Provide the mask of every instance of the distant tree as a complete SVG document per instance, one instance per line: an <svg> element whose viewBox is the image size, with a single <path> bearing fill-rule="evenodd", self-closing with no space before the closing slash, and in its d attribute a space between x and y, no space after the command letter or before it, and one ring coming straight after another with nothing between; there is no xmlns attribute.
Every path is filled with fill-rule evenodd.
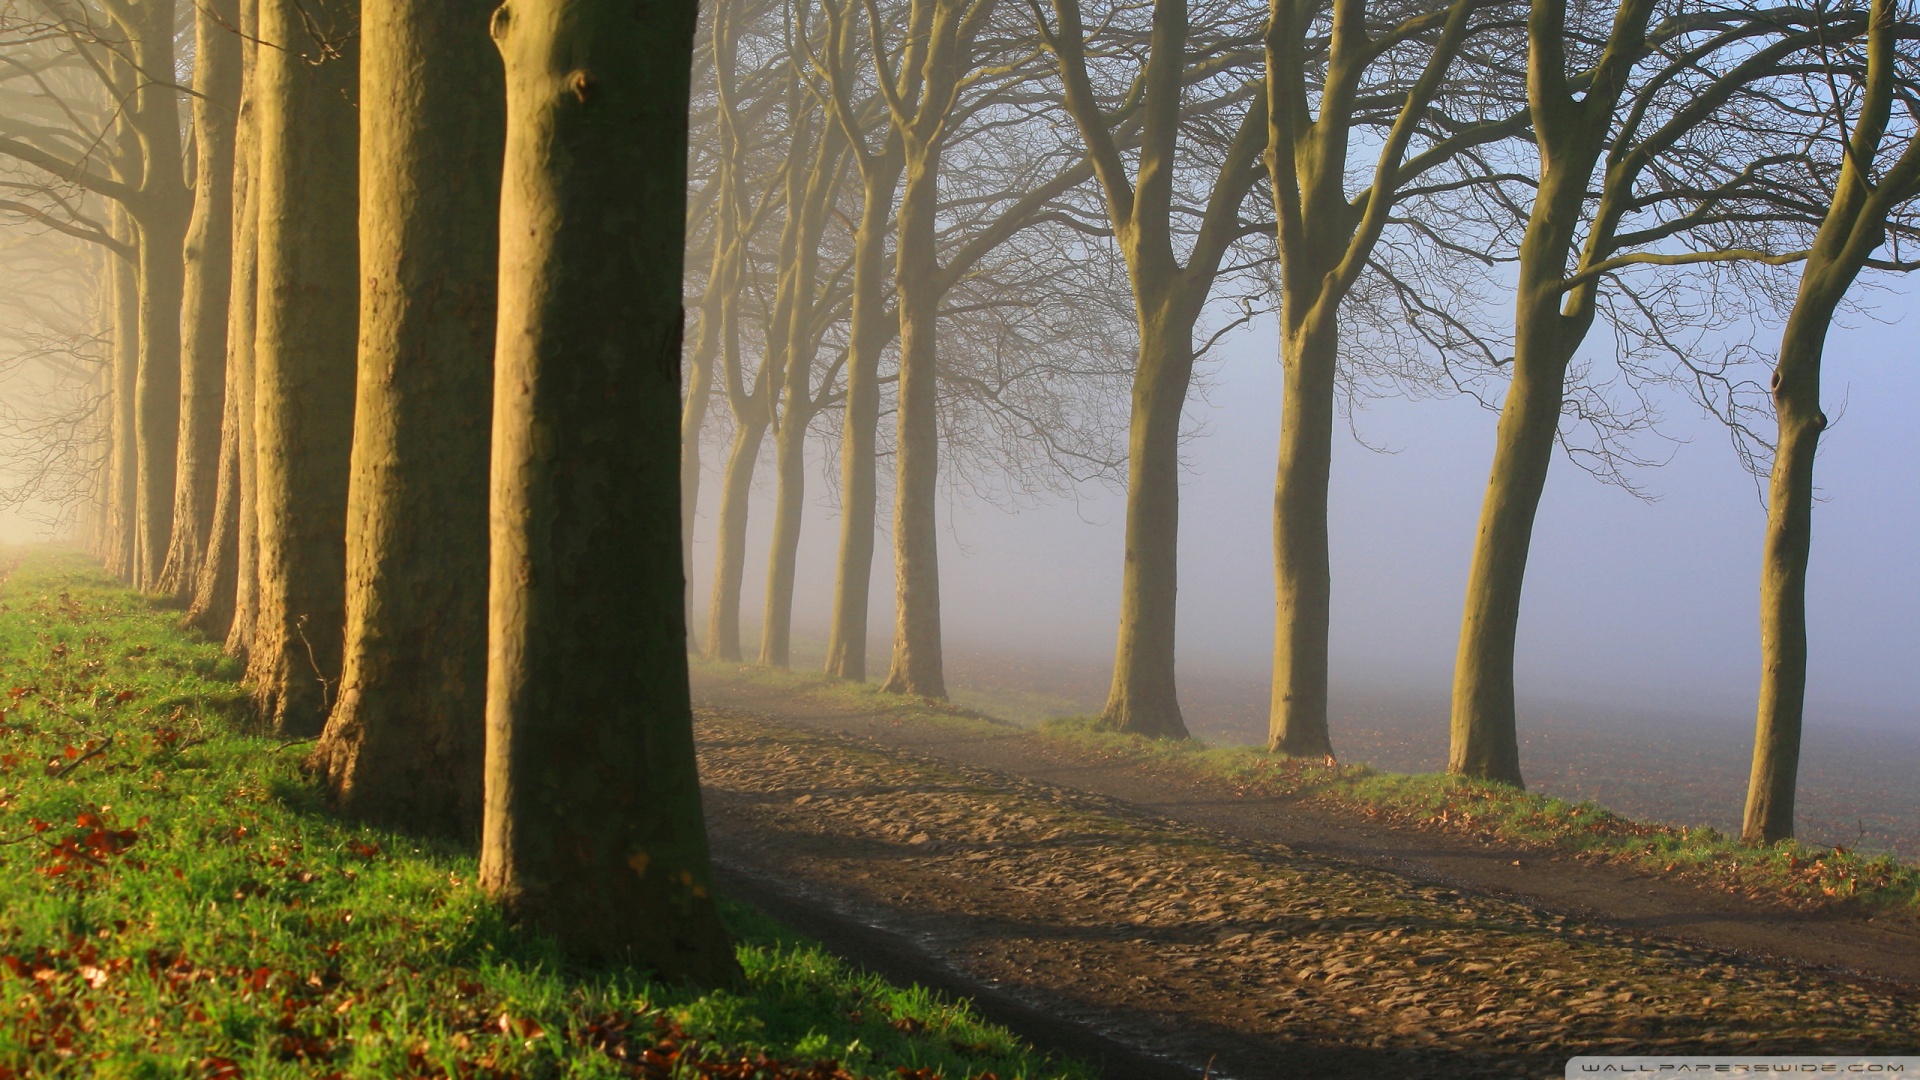
<svg viewBox="0 0 1920 1080"><path fill-rule="evenodd" d="M199 0L195 9L192 116L196 165L192 215L185 239L179 420L171 536L154 590L173 603L186 607L194 597L200 569L212 542L225 408L228 314L233 263L235 141L243 73L242 41L237 31L240 0Z"/></svg>
<svg viewBox="0 0 1920 1080"><path fill-rule="evenodd" d="M904 167L903 145L889 109L862 83L860 59L870 47L885 50L891 27L884 25L868 30L854 0L823 0L821 7L831 33L813 61L833 118L849 141L859 187L859 204L851 239L851 286L840 453L841 534L838 543L826 673L856 682L866 679L871 579L877 527L878 429L882 397L880 374L883 354L899 329L897 315L889 308L890 292L886 263L887 241L893 226L895 197ZM886 54L895 79L894 96L908 94L919 73L901 62L896 49ZM868 5L865 19L902 9Z"/></svg>
<svg viewBox="0 0 1920 1080"><path fill-rule="evenodd" d="M0 292L0 507L55 532L73 533L103 524L94 514L104 477L112 337L105 320L111 300L111 264L122 256L98 243L25 224L0 232L0 272L11 284ZM0 222L9 213L0 203Z"/></svg>
<svg viewBox="0 0 1920 1080"><path fill-rule="evenodd" d="M1045 274L1019 278L1020 290L987 263L1040 225L1061 220L1055 200L1085 183L1092 173L1077 146L1054 137L1035 117L1057 98L1024 42L1025 20L1013 8L971 30L955 29L954 57L938 61L964 73L951 101L937 107L920 99L933 54L922 52L936 41L911 29L937 17L924 3L867 7L851 3L823 5L827 33L806 58L805 71L852 151L859 185L842 185L848 254L823 278L836 284L835 306L815 303L815 312L833 315L836 352L805 407L812 415L842 405L839 467L841 526L826 670L843 678L864 678L875 525L882 355L923 307L931 313L936 464L971 441L989 451L978 464L1003 471L1020 469L1021 447L1043 443L1048 433L1019 420L1011 395L974 394L973 403L1024 430L1022 436L996 444L968 438L988 431L953 425L948 408L976 390L1005 390L999 379L970 380L969 361L991 357L940 346L941 336L956 330L969 337L1003 323L1000 314L1018 308L1033 316L1062 290ZM933 259L902 263L897 249L888 280L886 241L896 222L893 199L908 171L906 121L932 124L927 108L939 108L939 155L927 178L936 199ZM790 534L776 529L776 563L770 576L767 625L783 639L791 617L792 555L799 520ZM931 618L896 619L896 661L905 625L921 634L911 669L926 675L943 667L938 651L937 573L909 577L934 590ZM1042 371L1068 382L1069 368L1036 362L1014 381L1024 387L1040 382ZM932 507L937 488L901 500L896 476L896 506ZM928 616L926 590L915 589L920 615ZM914 482L933 485L943 473L937 469ZM911 555L924 570L931 552ZM897 571L902 534L895 530ZM851 296L840 284L851 274ZM816 318L813 334L829 327Z"/></svg>
<svg viewBox="0 0 1920 1080"><path fill-rule="evenodd" d="M705 646L706 656L723 661L740 660L740 604L746 564L746 533L752 481L772 420L777 383L784 377L782 313L790 313L798 281L786 271L796 261L804 223L817 219L808 206L831 198L831 192L807 190L808 165L820 136L816 103L781 53L773 61L784 74L766 90L781 102L766 113L769 125L784 131L777 163L756 170L755 184L779 221L778 241L771 258L755 261L747 251L739 255L751 264L736 271L744 288L723 299L716 317L720 339L720 376L733 430L723 472L716 524L716 547ZM749 360L750 345L741 339L742 308L751 305L761 317L758 363ZM723 95L721 108L736 135L743 125L743 104ZM757 229L742 230L735 242L750 245ZM766 280L774 282L774 299L760 297ZM754 213L749 223L756 226L774 219Z"/></svg>
<svg viewBox="0 0 1920 1080"><path fill-rule="evenodd" d="M1863 45L1833 36L1823 58L1827 80L1808 80L1826 121L1822 137L1844 149L1827 166L1834 179L1800 277L1798 293L1786 323L1770 387L1779 431L1774 443L1761 581L1761 675L1755 747L1742 834L1748 843L1772 843L1792 836L1807 668L1806 573L1811 543L1815 453L1828 419L1821 406L1820 383L1825 340L1838 307L1861 272L1871 266L1908 270L1917 265L1886 249L1890 218L1920 194L1920 99L1915 96L1912 46L1920 30L1898 0L1872 0Z"/></svg>
<svg viewBox="0 0 1920 1080"><path fill-rule="evenodd" d="M116 222L94 230L133 251L133 268L119 280L134 319L131 325L115 316L130 364L114 382L109 521L111 565L140 589L155 587L169 540L174 497L179 409L180 321L184 284L183 246L192 196L184 180L176 72L174 0L103 0L100 10L67 0L52 0L0 16L0 32L32 58L7 68L8 84L24 78L27 88L0 85L0 155L45 178L37 187L68 186L114 202ZM84 71L96 85L83 91L63 75ZM117 106L96 112L84 106L95 94Z"/></svg>
<svg viewBox="0 0 1920 1080"><path fill-rule="evenodd" d="M452 5L436 0L370 0L362 17L360 99L361 231L358 382L347 533L345 641L340 693L312 759L343 811L388 825L470 838L480 831L487 653L488 463L498 248L496 230L474 225L499 218L500 156L505 130L501 59L486 35L492 0Z"/></svg>
<svg viewBox="0 0 1920 1080"><path fill-rule="evenodd" d="M231 243L224 393L212 523L186 622L238 654L250 639L257 546L257 515L253 501L254 341L257 287L256 228L257 186L253 179L258 170L253 100L258 0L241 0L236 27L241 44L241 89L234 134Z"/></svg>
<svg viewBox="0 0 1920 1080"><path fill-rule="evenodd" d="M690 223L702 225L708 249L705 283L690 306L697 318L686 360L687 374L682 418L681 479L683 564L690 576L702 474L701 455L716 382L723 377L722 347L738 362L739 298L751 260L750 244L773 201L756 197L753 155L763 138L761 120L777 99L764 85L772 73L758 69L742 70L739 60L743 24L751 26L760 13L756 4L734 2L712 5L706 31L695 49L707 51L709 62L697 66L707 79L700 85L707 107L696 111L711 117L710 138L695 143L696 157L707 166L706 197L690 208ZM692 630L692 588L688 588L687 619Z"/></svg>
<svg viewBox="0 0 1920 1080"><path fill-rule="evenodd" d="M693 746L680 559L678 446L690 52L698 8L691 0L641 7L610 0L510 0L494 13L493 32L505 60L508 122L501 207L501 275L493 442L491 595L483 884L514 916L552 935L574 956L636 960L671 978L726 985L741 976L715 906Z"/></svg>
<svg viewBox="0 0 1920 1080"><path fill-rule="evenodd" d="M1066 111L1082 138L1106 203L1108 224L1128 270L1137 315L1138 353L1133 375L1121 611L1113 678L1102 721L1122 731L1185 738L1175 676L1180 424L1193 374L1195 330L1233 244L1263 227L1244 222L1239 211L1262 173L1260 154L1266 128L1264 89L1248 69L1256 54L1252 27L1216 11L1196 20L1186 0L1156 0L1150 5L1121 4L1100 12L1090 27L1079 0L1054 0L1049 10L1034 8L1042 41L1057 63ZM1197 146L1209 152L1196 160L1190 157Z"/></svg>
<svg viewBox="0 0 1920 1080"><path fill-rule="evenodd" d="M803 518L807 434L824 401L815 391L820 342L844 286L844 274L827 274L830 263L822 258L827 230L844 184L849 149L847 140L804 82L797 82L796 93L807 95L807 106L793 110L789 122L806 130L807 155L797 158L787 183L786 212L782 250L790 254L778 268L773 319L768 329L768 416L774 436L776 489L759 663L778 668L788 667L797 552ZM803 139L796 135L795 150L799 150Z"/></svg>

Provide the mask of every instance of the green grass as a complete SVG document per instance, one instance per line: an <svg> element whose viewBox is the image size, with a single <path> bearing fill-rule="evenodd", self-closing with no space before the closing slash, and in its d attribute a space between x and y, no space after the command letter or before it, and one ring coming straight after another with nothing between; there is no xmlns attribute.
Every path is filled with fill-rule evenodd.
<svg viewBox="0 0 1920 1080"><path fill-rule="evenodd" d="M478 888L470 850L349 824L328 814L300 761L304 748L249 733L237 666L215 646L180 633L172 614L113 584L86 558L69 552L0 553L0 921L0 1076L172 1077L811 1077L1081 1077L1080 1067L1050 1063L958 1004L858 972L750 909L726 904L749 983L744 991L706 993L652 982L639 970L570 967L548 941L506 925Z"/></svg>
<svg viewBox="0 0 1920 1080"><path fill-rule="evenodd" d="M1049 720L1030 730L1036 735L1096 756L1170 770L1196 782L1221 785L1239 794L1298 799L1394 827L1440 831L1483 838L1545 854L1613 861L1642 870L1689 879L1719 889L1800 908L1839 907L1910 921L1920 919L1920 868L1891 857L1787 841L1766 847L1750 846L1708 827L1680 827L1634 821L1591 801L1571 802L1502 785L1437 774L1406 775L1380 772L1368 766L1285 758L1251 746L1211 747L1199 740L1161 740L1103 730L1095 717L1081 716ZM748 680L827 704L883 712L899 721L1006 730L1007 722L936 702L885 694L871 684L852 684L814 675L696 661L697 673Z"/></svg>

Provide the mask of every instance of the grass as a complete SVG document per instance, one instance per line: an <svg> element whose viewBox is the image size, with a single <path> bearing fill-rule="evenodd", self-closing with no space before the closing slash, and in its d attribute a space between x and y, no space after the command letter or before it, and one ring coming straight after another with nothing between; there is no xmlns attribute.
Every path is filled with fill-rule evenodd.
<svg viewBox="0 0 1920 1080"><path fill-rule="evenodd" d="M1096 756L1172 771L1193 782L1222 785L1241 795L1297 799L1393 827L1448 832L1555 855L1609 861L1664 875L1684 878L1754 899L1804 909L1844 907L1875 917L1920 920L1920 867L1895 858L1787 841L1765 847L1751 846L1709 827L1680 827L1635 821L1590 801L1572 802L1499 784L1437 774L1392 774L1365 766L1286 758L1252 746L1211 747L1196 739L1174 742L1104 730L1093 716L1051 719L1029 730L1036 736ZM881 712L899 721L1006 730L1007 722L946 704L885 694L871 684L852 684L814 675L696 661L695 671L713 677L742 678L829 705Z"/></svg>
<svg viewBox="0 0 1920 1080"><path fill-rule="evenodd" d="M301 765L302 748L249 733L237 666L216 647L177 631L176 616L117 586L77 553L0 554L0 1076L183 1077L707 1077L832 1080L848 1077L1084 1077L1078 1065L1052 1063L959 1004L859 972L743 905L724 905L749 982L743 992L704 992L652 982L638 969L570 967L549 941L506 924L475 885L475 856L465 848L362 827L330 816Z"/></svg>

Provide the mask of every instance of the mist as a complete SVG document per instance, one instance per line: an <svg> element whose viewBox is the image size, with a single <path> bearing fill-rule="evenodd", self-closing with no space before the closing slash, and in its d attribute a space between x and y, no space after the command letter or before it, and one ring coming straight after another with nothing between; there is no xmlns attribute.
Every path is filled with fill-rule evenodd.
<svg viewBox="0 0 1920 1080"><path fill-rule="evenodd" d="M1663 425L1670 462L1635 474L1647 498L1598 482L1562 456L1554 462L1533 543L1516 678L1520 694L1535 707L1573 706L1602 722L1671 722L1708 729L1750 724L1758 638L1755 592L1764 509L1756 483L1734 456L1724 427L1686 400L1667 400ZM1920 737L1920 561L1912 556L1920 525L1920 432L1907 403L1920 393L1920 357L1909 295L1893 293L1834 329L1827 362L1843 412L1823 444L1809 595L1809 725ZM1369 401L1351 419L1365 445L1345 432L1337 439L1330 524L1334 585L1332 673L1341 694L1355 705L1391 700L1440 702L1442 728L1467 564L1497 416L1469 399ZM1182 476L1179 653L1182 690L1198 724L1239 742L1264 738L1264 726L1222 724L1212 681L1265 682L1272 652L1272 472L1281 381L1272 332L1265 328L1235 337L1207 369L1205 391L1188 405ZM1122 553L1122 496L1104 484L1081 484L1072 498L1032 499L1011 508L952 490L941 504L942 613L955 650L981 656L1056 660L1077 672L1057 692L1089 712L1089 670L1110 668ZM817 654L826 632L837 509L830 492L811 496L796 596L796 636ZM883 654L892 623L885 548L875 571L872 649ZM749 568L763 563L772 484L762 468L750 523ZM711 564L711 522L701 514L691 583L698 626ZM764 584L749 572L743 629L754 632Z"/></svg>

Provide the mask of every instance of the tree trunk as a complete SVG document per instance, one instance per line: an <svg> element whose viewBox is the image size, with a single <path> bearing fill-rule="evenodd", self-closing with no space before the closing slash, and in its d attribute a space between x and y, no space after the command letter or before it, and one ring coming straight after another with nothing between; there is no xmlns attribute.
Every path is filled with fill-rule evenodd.
<svg viewBox="0 0 1920 1080"><path fill-rule="evenodd" d="M924 148L910 155L898 216L896 291L900 328L894 528L896 592L896 624L891 667L884 688L889 692L945 699L937 551L938 420L936 415L938 306L936 237L938 150Z"/></svg>
<svg viewBox="0 0 1920 1080"><path fill-rule="evenodd" d="M345 522L354 401L357 306L357 4L352 0L260 0L260 38L291 45L257 52L259 171L256 397L258 564L255 622L248 673L262 718L281 736L317 735L332 705L338 685L344 616Z"/></svg>
<svg viewBox="0 0 1920 1080"><path fill-rule="evenodd" d="M237 334L229 360L236 403L237 446L236 463L237 491L233 613L224 651L244 661L250 657L257 620L259 549L258 509L257 366L255 359L257 341L259 164L257 109L250 107L248 158L250 174L246 203L245 238L235 270L236 292L230 335ZM257 10L257 3L246 5Z"/></svg>
<svg viewBox="0 0 1920 1080"><path fill-rule="evenodd" d="M135 586L143 590L155 590L170 540L175 490L180 403L181 323L184 282L184 246L192 198L183 181L177 90L153 74L175 71L174 0L144 0L134 11L140 25L128 30L137 74L129 123L138 137L144 161L140 197L134 212L139 228L140 351L135 394L136 475Z"/></svg>
<svg viewBox="0 0 1920 1080"><path fill-rule="evenodd" d="M885 162L874 176L863 179L862 213L854 239L854 262L841 449L841 525L826 673L856 682L865 680L870 595L877 515L877 431L881 396L879 378L880 358L894 332L886 313L885 244L900 169Z"/></svg>
<svg viewBox="0 0 1920 1080"><path fill-rule="evenodd" d="M1827 423L1819 401L1819 374L1827 322L1814 325L1797 310L1786 331L1774 382L1778 435L1771 474L1761 580L1761 676L1754 755L1742 835L1748 843L1772 843L1792 837L1808 656L1806 617L1806 571L1810 553L1814 465L1818 441Z"/></svg>
<svg viewBox="0 0 1920 1080"><path fill-rule="evenodd" d="M734 284L731 215L735 212L729 179L722 175L722 192L715 210L715 240L708 285L702 298L696 339L688 357L688 378L681 418L681 542L683 575L692 580L693 547L701 473L701 444L712 395L715 361L718 355L725 295ZM688 588L684 608L690 639L693 622L692 590ZM723 164L723 173L731 171Z"/></svg>
<svg viewBox="0 0 1920 1080"><path fill-rule="evenodd" d="M180 402L180 322L184 272L182 257L186 223L167 207L140 215L138 280L140 343L135 393L136 496L134 585L145 592L156 589L170 539L175 490Z"/></svg>
<svg viewBox="0 0 1920 1080"><path fill-rule="evenodd" d="M692 736L680 562L678 458L687 103L696 4L680 0L641 7L612 0L508 0L492 21L506 63L508 132L501 206L500 314L493 438L491 587L483 885L516 918L554 936L571 956L643 963L668 979L735 985L742 977L715 906Z"/></svg>
<svg viewBox="0 0 1920 1080"><path fill-rule="evenodd" d="M722 478L721 501L717 517L715 566L708 615L705 655L715 660L735 662L741 659L739 614L744 573L748 502L753 476L768 424L763 417L750 417L738 422Z"/></svg>
<svg viewBox="0 0 1920 1080"><path fill-rule="evenodd" d="M1522 588L1534 521L1551 461L1561 413L1567 365L1583 334L1560 326L1558 275L1552 283L1522 289L1512 379L1497 427L1496 447L1470 569L1452 695L1450 773L1524 786L1519 760L1513 670Z"/></svg>
<svg viewBox="0 0 1920 1080"><path fill-rule="evenodd" d="M775 434L776 493L775 510L769 554L768 578L759 662L766 666L784 669L789 666L792 612L798 545L804 508L805 466L805 439L811 418L808 379L795 384L790 378L786 391L787 409ZM800 361L790 361L790 372Z"/></svg>
<svg viewBox="0 0 1920 1080"><path fill-rule="evenodd" d="M236 223L236 245L229 329L229 396L234 399L235 443L235 531L233 573L233 608L224 650L244 662L250 655L256 619L258 588L258 545L256 404L257 367L255 360L258 319L258 228L260 199L259 50L256 45L261 0L241 0L244 82L242 111L236 146L236 172L245 178L243 197L236 203L242 216Z"/></svg>
<svg viewBox="0 0 1920 1080"><path fill-rule="evenodd" d="M241 40L233 30L238 20L238 0L204 0L196 13L193 116L197 157L195 199L185 244L177 472L172 534L156 590L167 600L185 606L193 599L201 567L211 544L225 413L225 374L232 253L234 150L242 73Z"/></svg>
<svg viewBox="0 0 1920 1080"><path fill-rule="evenodd" d="M117 256L111 260L113 323L109 468L107 566L115 576L130 584L134 581L135 520L138 490L134 417L139 348L138 267L133 260ZM117 210L112 214L120 237L137 243L137 230L125 213Z"/></svg>
<svg viewBox="0 0 1920 1080"><path fill-rule="evenodd" d="M347 535L347 612L340 698L312 758L342 811L386 826L471 838L480 832L487 657L488 459L498 248L496 231L472 226L499 217L500 157L505 130L501 66L485 30L493 0L451 6L438 0L387 0L368 8L361 35L360 355Z"/></svg>
<svg viewBox="0 0 1920 1080"><path fill-rule="evenodd" d="M762 630L760 664L783 669L789 666L794 582L805 504L805 441L814 413L813 372L817 351L813 329L819 292L819 252L828 208L838 192L846 145L830 122L823 122L824 129L816 142L813 168L806 173L799 200L788 207L798 226L791 260L785 265L781 287L792 299L785 305L786 321L777 325L786 342L780 352L784 363L776 384L777 398L785 403L775 432L776 495Z"/></svg>
<svg viewBox="0 0 1920 1080"><path fill-rule="evenodd" d="M1852 170L1843 179L1803 275L1798 298L1786 325L1772 387L1778 430L1770 483L1760 591L1761 671L1753 762L1742 833L1745 842L1768 844L1792 837L1808 658L1806 615L1806 572L1810 553L1816 450L1828 421L1821 407L1820 378L1826 335L1836 309L1864 263L1865 253L1844 245L1863 212L1864 185L1853 181ZM1870 164L1872 155L1858 152L1856 160ZM1869 221L1868 228L1884 228L1879 222Z"/></svg>
<svg viewBox="0 0 1920 1080"><path fill-rule="evenodd" d="M233 168L230 271L226 318L223 407L215 501L211 529L186 622L210 638L225 641L234 627L241 541L242 469L247 466L242 450L242 421L250 421L252 404L255 268L254 248L253 113L250 89L253 46L244 39L257 29L254 0L243 0L239 17L242 39L243 90L236 116Z"/></svg>
<svg viewBox="0 0 1920 1080"><path fill-rule="evenodd" d="M1333 756L1328 724L1328 676L1331 591L1327 523L1338 341L1335 329L1308 316L1286 329L1281 348L1285 383L1274 505L1276 620L1269 739L1269 749L1292 756L1322 758Z"/></svg>
<svg viewBox="0 0 1920 1080"><path fill-rule="evenodd" d="M1159 737L1185 738L1188 734L1178 703L1175 662L1179 488L1178 435L1193 364L1191 337L1197 311L1164 297L1141 307L1141 344L1133 382L1129 432L1128 484L1120 619L1112 682L1101 723L1116 730Z"/></svg>

